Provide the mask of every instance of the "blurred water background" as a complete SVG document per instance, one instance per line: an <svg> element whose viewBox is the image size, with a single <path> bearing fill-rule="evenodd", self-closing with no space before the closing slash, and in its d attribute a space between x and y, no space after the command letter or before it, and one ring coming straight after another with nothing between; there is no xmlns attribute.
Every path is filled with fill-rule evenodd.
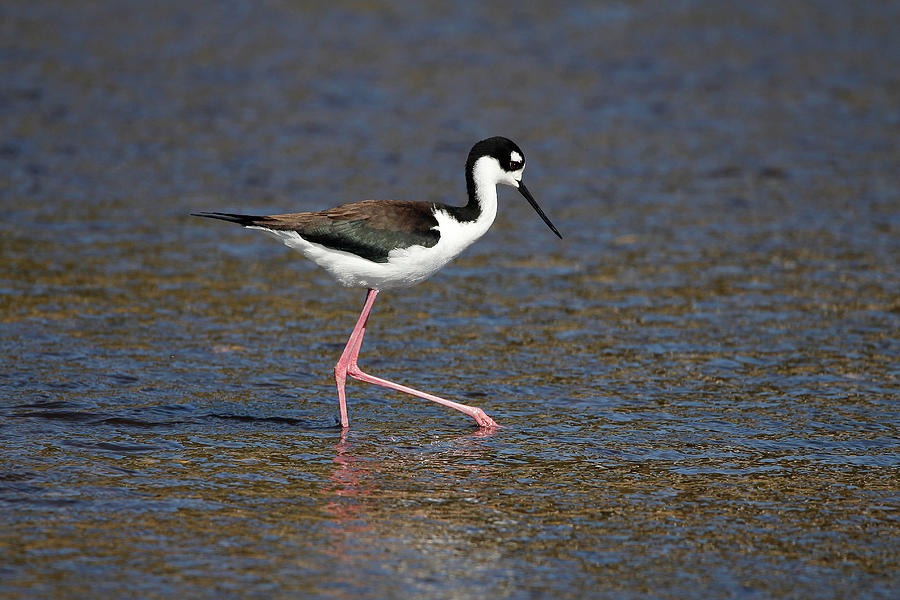
<svg viewBox="0 0 900 600"><path fill-rule="evenodd" d="M710 1L642 2L179 2L6 0L0 8L0 444L0 597L21 598L895 598L900 584L900 147L900 3L821 1L731 3ZM528 154L527 185L566 237L558 241L513 190L503 189L495 228L440 274L411 290L380 294L360 363L370 372L481 407L505 427L487 435L458 413L374 386L349 384L351 430L341 437L331 372L365 296L337 286L321 271L260 233L186 216L192 209L258 213L314 210L369 197L464 203L463 162L472 143L491 134L512 137Z"/></svg>

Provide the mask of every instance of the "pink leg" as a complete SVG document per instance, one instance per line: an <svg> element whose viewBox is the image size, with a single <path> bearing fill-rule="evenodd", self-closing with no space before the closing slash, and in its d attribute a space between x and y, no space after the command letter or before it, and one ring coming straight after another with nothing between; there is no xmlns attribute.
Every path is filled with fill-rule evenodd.
<svg viewBox="0 0 900 600"><path fill-rule="evenodd" d="M363 310L343 352L335 368L335 378L338 389L342 426L346 428L349 424L346 407L345 382L348 374L355 379L375 384L435 402L459 411L472 417L479 426L487 428L497 427L497 425L482 409L451 401L402 385L364 373L356 364L366 328L368 317L378 290L369 289Z"/></svg>
<svg viewBox="0 0 900 600"><path fill-rule="evenodd" d="M370 288L367 293L365 304L356 324L338 362L334 367L335 379L338 393L342 428L349 428L349 421L346 404L345 383L350 364L355 365L368 317L378 291Z"/></svg>

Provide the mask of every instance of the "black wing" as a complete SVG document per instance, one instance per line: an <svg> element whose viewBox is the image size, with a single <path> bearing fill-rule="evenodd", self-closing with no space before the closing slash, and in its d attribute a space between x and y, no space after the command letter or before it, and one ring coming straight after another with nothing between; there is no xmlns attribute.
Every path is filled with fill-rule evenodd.
<svg viewBox="0 0 900 600"><path fill-rule="evenodd" d="M305 240L338 250L349 252L373 262L387 262L390 251L415 245L433 247L441 236L435 228L438 224L434 214L434 205L429 203L392 201L363 201L318 212L260 216L213 212L193 213L193 215L224 220L247 226L259 227L279 231L295 231Z"/></svg>

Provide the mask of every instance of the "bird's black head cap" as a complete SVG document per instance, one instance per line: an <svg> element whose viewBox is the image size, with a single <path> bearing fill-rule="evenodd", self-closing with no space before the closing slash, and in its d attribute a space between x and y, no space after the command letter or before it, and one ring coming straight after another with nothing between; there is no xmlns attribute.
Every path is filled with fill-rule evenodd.
<svg viewBox="0 0 900 600"><path fill-rule="evenodd" d="M502 136L496 136L479 141L473 146L468 156L466 164L467 171L471 171L476 161L483 156L490 156L496 159L504 171L512 172L522 169L525 163L525 155L515 142Z"/></svg>

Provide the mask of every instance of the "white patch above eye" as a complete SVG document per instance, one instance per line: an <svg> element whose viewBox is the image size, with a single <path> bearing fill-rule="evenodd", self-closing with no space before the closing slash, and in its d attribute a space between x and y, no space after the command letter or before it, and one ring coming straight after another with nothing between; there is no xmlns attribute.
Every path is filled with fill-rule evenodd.
<svg viewBox="0 0 900 600"><path fill-rule="evenodd" d="M510 157L510 162L523 162L523 157L518 152L514 151L512 151Z"/></svg>

